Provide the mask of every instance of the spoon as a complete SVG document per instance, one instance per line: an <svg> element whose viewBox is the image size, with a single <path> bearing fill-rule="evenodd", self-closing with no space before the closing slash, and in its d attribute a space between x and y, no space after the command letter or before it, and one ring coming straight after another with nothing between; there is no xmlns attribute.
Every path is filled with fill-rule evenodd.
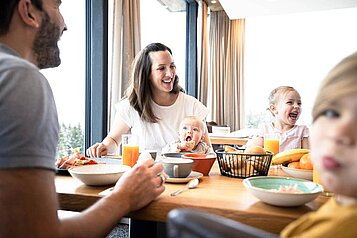
<svg viewBox="0 0 357 238"><path fill-rule="evenodd" d="M191 189L196 187L199 183L199 179L197 178L190 180L186 185L186 186L172 193L171 192L171 196L175 196L188 189Z"/></svg>

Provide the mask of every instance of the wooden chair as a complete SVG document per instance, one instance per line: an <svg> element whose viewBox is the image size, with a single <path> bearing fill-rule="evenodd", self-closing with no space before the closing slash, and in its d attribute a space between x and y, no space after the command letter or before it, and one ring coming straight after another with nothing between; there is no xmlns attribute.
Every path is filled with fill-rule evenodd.
<svg viewBox="0 0 357 238"><path fill-rule="evenodd" d="M168 215L167 228L168 238L210 238L208 237L217 238L232 238L236 237L251 238L263 238L278 237L277 235L258 229L252 227L227 218L205 212L180 208L172 210Z"/></svg>

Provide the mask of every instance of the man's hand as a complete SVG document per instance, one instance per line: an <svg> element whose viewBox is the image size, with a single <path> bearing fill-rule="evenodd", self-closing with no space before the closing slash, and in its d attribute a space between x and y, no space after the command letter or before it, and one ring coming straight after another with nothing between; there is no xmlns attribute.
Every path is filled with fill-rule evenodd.
<svg viewBox="0 0 357 238"><path fill-rule="evenodd" d="M137 210L145 206L161 194L165 189L163 185L167 177L163 171L163 165L160 163L154 163L154 160L150 159L144 159L138 161L136 165L130 170L128 172L124 173L115 186L113 193L117 193L119 197L120 201L118 199L118 205L125 203L129 205L129 211Z"/></svg>

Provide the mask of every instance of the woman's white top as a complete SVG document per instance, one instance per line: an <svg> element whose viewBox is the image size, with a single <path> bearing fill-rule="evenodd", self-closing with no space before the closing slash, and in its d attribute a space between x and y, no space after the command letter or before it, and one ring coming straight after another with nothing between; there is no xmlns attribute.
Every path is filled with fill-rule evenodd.
<svg viewBox="0 0 357 238"><path fill-rule="evenodd" d="M131 128L131 134L138 135L140 141L139 143L140 151L145 150L155 150L160 153L163 147L167 144L173 141L178 141L179 139L178 135L179 125L185 116L196 116L204 121L208 113L208 109L202 103L192 96L180 92L176 102L170 106L161 106L152 101L153 112L159 119L159 123L152 123L144 121L141 119L137 111L132 107L131 107L128 99L124 99L116 104L117 115Z"/></svg>

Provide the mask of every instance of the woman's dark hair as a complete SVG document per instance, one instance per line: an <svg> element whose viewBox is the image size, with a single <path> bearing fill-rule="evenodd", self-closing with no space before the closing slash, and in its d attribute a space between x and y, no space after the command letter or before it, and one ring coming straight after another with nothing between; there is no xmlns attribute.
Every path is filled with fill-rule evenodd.
<svg viewBox="0 0 357 238"><path fill-rule="evenodd" d="M19 1L20 0L1 0L0 3L0 36L6 34L9 30L11 20L16 7ZM31 0L32 4L37 8L42 11L43 9L43 5L42 0Z"/></svg>
<svg viewBox="0 0 357 238"><path fill-rule="evenodd" d="M164 51L168 51L172 56L172 52L170 48L160 43L152 43L147 46L142 50L139 53L135 58L133 62L130 83L130 85L127 91L127 96L129 100L130 104L139 114L141 118L145 121L154 123L158 122L159 118L155 115L152 109L151 104L153 96L152 93L150 76L151 72L152 63L151 58L149 54L152 52ZM177 94L184 89L178 84L179 80L178 75L175 75L173 90L169 93Z"/></svg>

